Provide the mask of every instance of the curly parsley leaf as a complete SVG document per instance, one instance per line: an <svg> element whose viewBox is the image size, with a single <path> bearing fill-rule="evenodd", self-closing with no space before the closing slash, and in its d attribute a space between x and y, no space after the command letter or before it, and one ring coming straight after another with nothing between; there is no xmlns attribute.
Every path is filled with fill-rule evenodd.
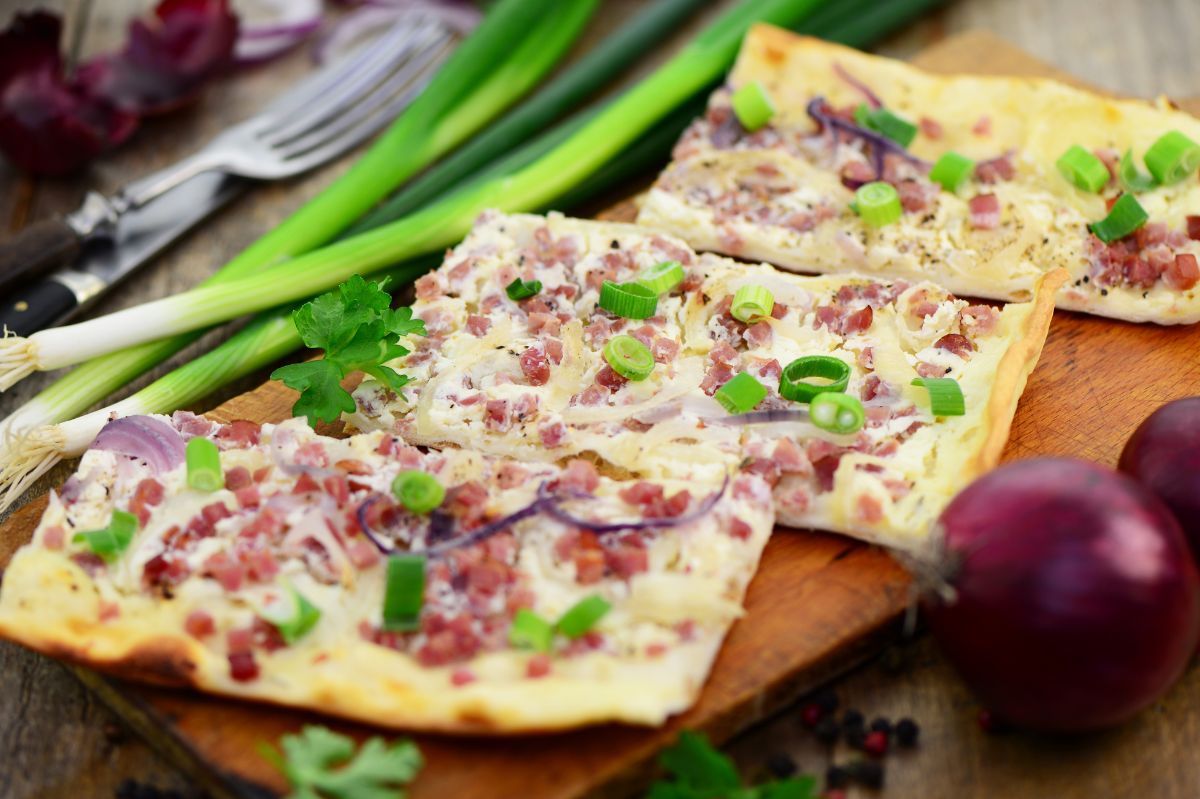
<svg viewBox="0 0 1200 799"><path fill-rule="evenodd" d="M411 741L401 741L390 746L381 738L374 737L365 741L356 753L353 738L335 733L324 726L307 725L297 734L283 736L280 742L283 756L269 747L264 747L263 754L284 773L293 788L287 799L404 799L404 786L411 782L424 763L420 752Z"/></svg>
<svg viewBox="0 0 1200 799"><path fill-rule="evenodd" d="M407 382L407 377L384 364L410 353L398 340L405 335L425 335L424 321L413 318L411 308L390 309L391 297L379 283L367 281L356 274L335 289L312 300L293 313L293 321L302 340L307 346L325 351L321 360L288 365L275 370L271 377L300 392L301 396L293 407L295 416L305 416L313 426L318 421L333 422L343 413L354 412L355 406L352 397L340 384L345 377L355 371L364 371L396 392Z"/></svg>
<svg viewBox="0 0 1200 799"><path fill-rule="evenodd" d="M660 755L660 765L669 773L671 778L653 783L646 799L812 799L815 795L815 780L808 776L776 781L757 786L744 787L735 766L729 758L712 747L704 736L690 731L683 731L675 744Z"/></svg>

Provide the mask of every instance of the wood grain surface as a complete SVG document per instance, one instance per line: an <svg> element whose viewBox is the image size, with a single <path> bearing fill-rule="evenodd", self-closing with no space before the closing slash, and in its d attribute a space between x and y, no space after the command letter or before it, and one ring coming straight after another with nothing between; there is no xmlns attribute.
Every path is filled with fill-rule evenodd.
<svg viewBox="0 0 1200 799"><path fill-rule="evenodd" d="M923 723L924 746L913 754L889 760L888 796L950 797L1133 796L1195 797L1200 774L1194 752L1200 744L1200 677L1195 669L1156 709L1113 733L1069 741L984 736L973 726L974 704L940 658L924 639L910 648L900 677L874 665L837 684L842 695L869 714L910 714ZM1181 96L1200 90L1200 52L1191 43L1200 29L1198 5L1188 0L1141 2L1136 9L1109 0L963 0L880 48L889 54L906 55L964 26L983 24L1101 86L1134 95L1165 91ZM180 790L192 783L130 737L94 699L53 662L0 643L0 797L106 796L125 776ZM1080 319L1076 333L1054 330L1047 354L1029 392L1063 392L1062 413L1048 417L1022 405L1011 454L1071 452L1111 461L1124 434L1157 403L1198 389L1194 365L1164 356L1179 339L1170 330L1131 342L1123 326ZM150 124L127 148L103 160L80 180L36 183L0 170L0 219L10 231L76 204L85 186L105 189L178 157L225 124L251 112L255 105L309 66L301 55L215 86L200 107ZM109 310L194 283L325 184L344 163L290 184L267 188L233 206L108 301ZM739 738L731 750L751 772L761 767L765 752L778 749L798 755L801 768L816 772L849 754L817 747L792 716L785 715ZM109 48L131 6L148 5L117 0L98 2L40 2L66 11L75 35L71 49L83 53ZM965 70L987 63L990 47L977 42L936 50ZM1127 394L1102 378L1128 373L1139 358L1150 361L1157 381L1126 380ZM604 15L610 27L637 3L623 0L605 3ZM1100 436L1080 422L1099 410L1112 432ZM32 382L0 403L0 412L8 412L38 384ZM1115 358L1094 358L1100 340L1123 347ZM1047 367L1053 356L1070 369L1052 375ZM16 4L0 2L2 12Z"/></svg>

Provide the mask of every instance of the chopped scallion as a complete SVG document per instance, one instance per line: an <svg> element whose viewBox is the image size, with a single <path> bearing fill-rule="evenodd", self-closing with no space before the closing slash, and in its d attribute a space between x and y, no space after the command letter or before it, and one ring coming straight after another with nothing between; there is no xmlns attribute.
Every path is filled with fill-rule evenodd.
<svg viewBox="0 0 1200 799"><path fill-rule="evenodd" d="M634 319L645 319L655 315L657 308L657 293L639 283L618 284L611 281L604 281L601 288L599 303L600 308L620 317Z"/></svg>
<svg viewBox="0 0 1200 799"><path fill-rule="evenodd" d="M683 267L678 261L671 260L660 263L639 272L635 282L645 287L657 295L661 295L670 292L684 280L685 274Z"/></svg>
<svg viewBox="0 0 1200 799"><path fill-rule="evenodd" d="M565 612L557 623L557 630L565 636L572 639L582 636L594 627L597 622L611 610L611 604L599 595L591 595L579 601Z"/></svg>
<svg viewBox="0 0 1200 799"><path fill-rule="evenodd" d="M412 554L390 556L387 561L385 594L383 609L383 629L391 631L411 631L419 628L419 617L424 597L426 560L424 556Z"/></svg>
<svg viewBox="0 0 1200 799"><path fill-rule="evenodd" d="M1122 194L1113 205L1104 219L1088 225L1089 230L1103 242L1108 243L1129 235L1145 224L1148 220L1148 214L1137 201L1132 194Z"/></svg>
<svg viewBox="0 0 1200 799"><path fill-rule="evenodd" d="M521 649L531 649L538 652L547 652L551 649L554 633L554 626L549 622L527 608L521 608L515 614L509 632L509 642L511 646Z"/></svg>
<svg viewBox="0 0 1200 799"><path fill-rule="evenodd" d="M956 192L963 183L973 175L975 167L975 161L958 153L951 151L947 151L940 156L933 166L928 176L931 181L940 184L946 191Z"/></svg>
<svg viewBox="0 0 1200 799"><path fill-rule="evenodd" d="M742 372L728 381L718 389L713 396L729 413L734 414L744 413L754 409L766 396L768 390L761 383L748 373Z"/></svg>
<svg viewBox="0 0 1200 799"><path fill-rule="evenodd" d="M1103 189L1111 177L1103 161L1091 152L1076 144L1071 146L1056 162L1056 166L1063 177L1078 188L1095 194Z"/></svg>
<svg viewBox="0 0 1200 799"><path fill-rule="evenodd" d="M516 278L511 283L506 286L506 292L508 297L514 301L518 301L530 298L541 292L543 287L541 282L536 280L530 281L525 281L520 278Z"/></svg>
<svg viewBox="0 0 1200 799"><path fill-rule="evenodd" d="M756 319L770 316L774 307L774 301L772 293L765 287L752 284L742 285L735 293L730 310L731 315L736 319L747 324Z"/></svg>
<svg viewBox="0 0 1200 799"><path fill-rule="evenodd" d="M767 124L777 111L770 96L760 81L754 81L743 86L733 93L731 101L734 112L742 126L750 133L758 130Z"/></svg>
<svg viewBox="0 0 1200 799"><path fill-rule="evenodd" d="M415 514L425 514L440 506L445 496L445 488L431 475L419 470L407 470L398 474L392 483L392 492L405 508Z"/></svg>
<svg viewBox="0 0 1200 799"><path fill-rule="evenodd" d="M898 193L892 185L881 181L864 184L856 190L853 208L865 223L873 227L881 227L895 222L901 218L903 210Z"/></svg>
<svg viewBox="0 0 1200 799"><path fill-rule="evenodd" d="M1153 175L1144 174L1139 171L1134 161L1131 149L1127 149L1121 158L1118 169L1118 178L1123 188L1130 192L1142 192L1151 190L1158 186L1158 182Z"/></svg>
<svg viewBox="0 0 1200 799"><path fill-rule="evenodd" d="M190 487L199 491L212 492L224 488L224 478L220 463L220 454L216 445L209 439L203 436L195 436L187 442L185 454L187 482Z"/></svg>
<svg viewBox="0 0 1200 799"><path fill-rule="evenodd" d="M112 561L127 548L138 528L138 519L134 514L119 510L114 510L108 526L98 530L78 532L72 538L72 542L86 544L91 551L106 561Z"/></svg>
<svg viewBox="0 0 1200 799"><path fill-rule="evenodd" d="M932 415L940 417L951 416L961 416L965 414L965 400L960 387L956 380L952 378L917 378L912 381L912 385L926 387L930 397L930 410Z"/></svg>
<svg viewBox="0 0 1200 799"><path fill-rule="evenodd" d="M1179 182L1193 173L1200 167L1200 145L1179 131L1170 131L1159 138L1147 150L1144 156L1144 160L1149 171L1160 184L1169 185Z"/></svg>
<svg viewBox="0 0 1200 799"><path fill-rule="evenodd" d="M851 372L849 365L837 358L830 356L805 356L791 362L783 369L780 379L780 395L786 399L798 402L811 402L817 395L827 392L845 392ZM807 378L817 378L830 381L824 384L807 382Z"/></svg>
<svg viewBox="0 0 1200 799"><path fill-rule="evenodd" d="M285 642L290 645L304 636L316 625L321 616L320 610L288 583L284 596L268 604L260 610L259 615L275 627Z"/></svg>
<svg viewBox="0 0 1200 799"><path fill-rule="evenodd" d="M648 347L636 338L625 334L621 334L613 337L607 342L603 350L603 357L616 373L632 381L644 380L653 370L655 363L652 353Z"/></svg>
<svg viewBox="0 0 1200 799"><path fill-rule="evenodd" d="M810 419L816 427L838 434L850 434L862 428L865 418L865 412L862 404L856 397L840 392L823 392L812 398L809 408Z"/></svg>
<svg viewBox="0 0 1200 799"><path fill-rule="evenodd" d="M859 126L876 132L906 148L911 144L918 131L917 126L885 108L871 108L865 104L860 104L855 111L855 121Z"/></svg>

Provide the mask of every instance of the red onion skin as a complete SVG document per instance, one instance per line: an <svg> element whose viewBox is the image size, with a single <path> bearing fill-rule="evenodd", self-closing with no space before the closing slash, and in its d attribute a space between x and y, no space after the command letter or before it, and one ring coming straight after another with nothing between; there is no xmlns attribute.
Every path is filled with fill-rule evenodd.
<svg viewBox="0 0 1200 799"><path fill-rule="evenodd" d="M930 627L945 654L989 709L1007 722L1039 731L1070 732L1105 728L1126 720L1158 699L1184 671L1200 637L1200 576L1179 526L1156 498L1128 477L1092 463L1069 459L1038 459L1009 464L976 481L953 500L941 516L946 560L957 597L951 603L934 598L925 603Z"/></svg>
<svg viewBox="0 0 1200 799"><path fill-rule="evenodd" d="M1164 405L1144 420L1128 441L1120 457L1118 468L1130 475L1162 500L1176 518L1189 542L1194 557L1200 562L1200 396L1178 400Z"/></svg>

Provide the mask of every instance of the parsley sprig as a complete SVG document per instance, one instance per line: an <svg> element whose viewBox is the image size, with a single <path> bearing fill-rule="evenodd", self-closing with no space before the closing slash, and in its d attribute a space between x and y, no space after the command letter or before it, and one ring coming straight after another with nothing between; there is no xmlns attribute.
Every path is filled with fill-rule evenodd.
<svg viewBox="0 0 1200 799"><path fill-rule="evenodd" d="M660 764L672 777L668 780L657 781L651 787L646 799L812 799L815 794L815 781L810 775L770 782L757 786L744 787L733 761L712 747L704 736L690 731L683 731L675 744L660 754Z"/></svg>
<svg viewBox="0 0 1200 799"><path fill-rule="evenodd" d="M312 426L318 421L333 422L343 412L349 413L355 410L353 398L340 382L352 372L360 370L397 392L408 382L408 377L383 364L410 352L399 343L399 338L408 335L425 335L424 320L412 318L412 308L390 309L391 297L379 284L355 275L332 291L317 297L293 312L293 321L306 347L324 350L322 359L283 366L272 372L271 377L300 392L300 397L293 407L293 415L306 417Z"/></svg>
<svg viewBox="0 0 1200 799"><path fill-rule="evenodd" d="M284 755L265 745L261 748L263 755L282 771L293 788L287 799L405 799L404 786L411 782L424 763L415 743L407 740L388 746L381 737L373 737L364 742L356 754L354 740L322 726L306 725L299 734L284 735L279 742Z"/></svg>

